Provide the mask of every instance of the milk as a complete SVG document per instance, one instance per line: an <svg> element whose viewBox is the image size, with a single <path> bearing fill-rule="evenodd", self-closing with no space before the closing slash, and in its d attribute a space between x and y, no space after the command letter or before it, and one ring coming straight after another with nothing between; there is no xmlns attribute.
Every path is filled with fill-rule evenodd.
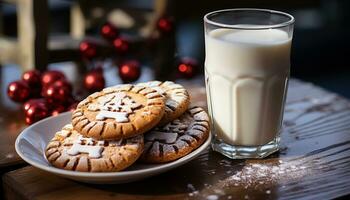
<svg viewBox="0 0 350 200"><path fill-rule="evenodd" d="M213 132L218 138L226 143L233 145L248 146L257 146L266 144L273 140L278 136L281 126L283 111L285 94L290 68L290 54L291 40L286 32L279 30L272 29L258 30L244 30L216 29L206 34L206 52L205 69L209 110L213 124Z"/></svg>

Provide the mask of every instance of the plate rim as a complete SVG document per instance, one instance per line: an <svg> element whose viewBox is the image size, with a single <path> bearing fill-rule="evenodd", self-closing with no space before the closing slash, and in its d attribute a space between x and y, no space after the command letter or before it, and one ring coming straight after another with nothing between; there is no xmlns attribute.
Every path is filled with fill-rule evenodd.
<svg viewBox="0 0 350 200"><path fill-rule="evenodd" d="M29 158L23 154L20 150L19 143L24 134L33 127L39 125L37 124L45 123L49 120L59 117L63 117L63 115L68 115L73 112L65 112L56 116L52 116L39 121L29 126L22 131L17 137L15 143L15 149L17 153L24 161L37 168L51 173L67 176L90 178L94 177L96 178L119 177L131 176L135 176L155 172L159 172L159 170L164 170L173 167L177 167L182 165L180 164L186 164L186 161L190 160L194 156L199 154L205 150L209 146L211 142L211 133L209 130L209 135L203 144L196 149L185 156L173 161L149 168L130 171L108 172L85 172L73 171L56 168L51 165L47 166L41 164ZM47 162L46 157L42 155Z"/></svg>

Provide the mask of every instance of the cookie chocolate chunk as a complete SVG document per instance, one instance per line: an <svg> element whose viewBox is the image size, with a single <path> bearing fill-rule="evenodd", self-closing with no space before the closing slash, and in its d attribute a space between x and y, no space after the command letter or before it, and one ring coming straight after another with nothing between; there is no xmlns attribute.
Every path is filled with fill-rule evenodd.
<svg viewBox="0 0 350 200"><path fill-rule="evenodd" d="M136 135L144 133L154 127L161 119L164 113L165 106L163 97L154 89L142 86L124 85L118 85L118 86L106 88L103 91L94 93L78 104L77 109L73 112L72 119L72 124L75 130L84 136L99 139L113 140L132 137Z"/></svg>
<svg viewBox="0 0 350 200"><path fill-rule="evenodd" d="M209 134L209 118L206 112L202 108L198 107L193 107L188 109L185 113L178 118L169 123L164 126L158 126L145 134L145 148L141 158L142 161L150 163L159 163L172 161L184 156L200 146L208 138Z"/></svg>
<svg viewBox="0 0 350 200"><path fill-rule="evenodd" d="M164 125L172 121L182 115L187 109L190 103L190 97L186 89L182 86L173 82L169 81L162 82L158 81L149 81L151 82L140 83L137 85L142 86L146 86L155 89L161 94L165 97L165 113L162 119L159 123L159 125Z"/></svg>
<svg viewBox="0 0 350 200"><path fill-rule="evenodd" d="M58 168L75 171L92 172L109 172L122 170L134 163L140 156L143 150L143 136L141 135L132 138L116 140L112 141L96 140L84 137L74 130L71 124L68 124L60 131L56 133L53 139L49 142L45 152L47 160L53 165Z"/></svg>

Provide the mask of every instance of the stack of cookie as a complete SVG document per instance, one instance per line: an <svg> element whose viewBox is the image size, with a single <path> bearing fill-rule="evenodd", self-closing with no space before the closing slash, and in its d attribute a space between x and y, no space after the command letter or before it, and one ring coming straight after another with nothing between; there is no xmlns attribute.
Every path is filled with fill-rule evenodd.
<svg viewBox="0 0 350 200"><path fill-rule="evenodd" d="M164 82L152 81L135 85L122 85L106 88L89 96L78 104L77 108L72 115L72 122L63 127L61 131L57 132L48 145L45 153L48 161L56 167L69 170L93 172L107 172L123 170L138 160L148 163L157 163L170 162L186 155L203 144L209 135L209 119L207 113L200 107L190 107L190 96L184 87L169 81Z"/></svg>

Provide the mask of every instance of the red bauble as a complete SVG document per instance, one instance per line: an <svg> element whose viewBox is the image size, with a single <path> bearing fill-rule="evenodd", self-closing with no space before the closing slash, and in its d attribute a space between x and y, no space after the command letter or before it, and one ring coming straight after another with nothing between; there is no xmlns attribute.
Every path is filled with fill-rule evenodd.
<svg viewBox="0 0 350 200"><path fill-rule="evenodd" d="M71 112L75 111L76 108L78 104L78 102L76 102L72 104L67 108L67 111L71 111Z"/></svg>
<svg viewBox="0 0 350 200"><path fill-rule="evenodd" d="M198 66L198 62L194 59L190 58L182 58L177 67L178 72L181 77L186 78L192 78L195 74L197 70Z"/></svg>
<svg viewBox="0 0 350 200"><path fill-rule="evenodd" d="M97 47L94 43L87 41L82 41L79 46L79 49L82 56L86 58L91 59L95 57L96 57L97 53Z"/></svg>
<svg viewBox="0 0 350 200"><path fill-rule="evenodd" d="M40 71L36 70L32 70L25 72L22 76L22 80L26 82L30 87L40 87L41 83L41 75Z"/></svg>
<svg viewBox="0 0 350 200"><path fill-rule="evenodd" d="M45 87L53 83L58 80L65 79L65 75L62 72L53 70L52 71L48 71L44 72L41 78L41 82L43 87Z"/></svg>
<svg viewBox="0 0 350 200"><path fill-rule="evenodd" d="M126 53L129 49L129 47L130 45L128 40L124 38L120 37L119 37L114 40L113 41L113 45L117 52L120 53Z"/></svg>
<svg viewBox="0 0 350 200"><path fill-rule="evenodd" d="M70 92L72 92L73 88L71 84L66 80L65 79L61 79L56 81L54 83L52 83L58 87L63 87L69 91Z"/></svg>
<svg viewBox="0 0 350 200"><path fill-rule="evenodd" d="M39 103L36 103L32 105L25 111L25 120L27 124L31 124L47 117L49 114L48 108L44 105Z"/></svg>
<svg viewBox="0 0 350 200"><path fill-rule="evenodd" d="M67 101L66 101L64 106L67 107L71 106L70 105L75 103L78 102L72 95L70 98L69 97Z"/></svg>
<svg viewBox="0 0 350 200"><path fill-rule="evenodd" d="M11 82L8 86L7 93L10 99L16 102L24 102L29 98L30 94L30 88L26 82L24 81L13 81L15 82Z"/></svg>
<svg viewBox="0 0 350 200"><path fill-rule="evenodd" d="M108 23L104 24L101 28L101 32L100 30L102 37L103 37L107 40L111 41L115 39L118 35L118 31L116 27L112 24L111 23Z"/></svg>
<svg viewBox="0 0 350 200"><path fill-rule="evenodd" d="M51 115L54 116L55 116L65 111L66 110L64 106L62 105L56 105L55 107L51 109Z"/></svg>
<svg viewBox="0 0 350 200"><path fill-rule="evenodd" d="M96 71L92 71L88 73L87 73L84 78L84 87L90 92L94 92L102 90L105 86L105 80L103 76L103 73Z"/></svg>
<svg viewBox="0 0 350 200"><path fill-rule="evenodd" d="M23 104L23 110L26 112L32 105L36 105L39 104L45 106L47 106L47 103L45 99L43 98L39 98L41 99L31 99L27 101Z"/></svg>
<svg viewBox="0 0 350 200"><path fill-rule="evenodd" d="M104 69L103 71L103 66L99 65L95 66L90 72L92 72L103 73Z"/></svg>
<svg viewBox="0 0 350 200"><path fill-rule="evenodd" d="M43 88L42 92L42 96L46 98L46 100L50 103L58 103L62 104L67 101L67 99L71 96L71 92L67 87L63 87L54 83L48 86Z"/></svg>
<svg viewBox="0 0 350 200"><path fill-rule="evenodd" d="M130 60L121 64L118 69L119 75L123 82L126 83L135 81L139 78L141 74L141 70L139 62L135 60Z"/></svg>
<svg viewBox="0 0 350 200"><path fill-rule="evenodd" d="M173 18L169 17L163 17L158 20L157 25L158 30L164 33L168 33L172 31L174 27Z"/></svg>
<svg viewBox="0 0 350 200"><path fill-rule="evenodd" d="M30 87L30 98L40 98L41 96L41 92L42 88L41 86L39 87Z"/></svg>

